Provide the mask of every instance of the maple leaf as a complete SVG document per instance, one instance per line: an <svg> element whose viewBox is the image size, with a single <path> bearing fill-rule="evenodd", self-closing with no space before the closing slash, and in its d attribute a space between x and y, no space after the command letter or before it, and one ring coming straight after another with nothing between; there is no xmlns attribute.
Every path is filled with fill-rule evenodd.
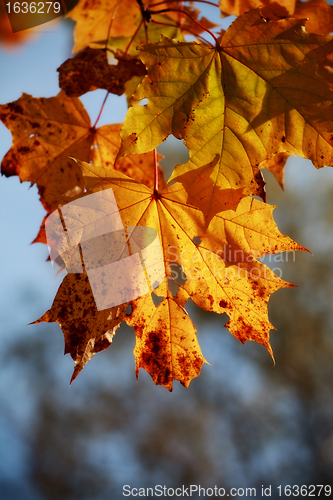
<svg viewBox="0 0 333 500"><path fill-rule="evenodd" d="M135 36L137 31L143 22L143 14L146 15L140 8L139 3L135 0L80 0L76 6L66 15L76 21L75 34L75 43L73 51L76 52L88 46L93 42L101 41L105 41L112 37L119 37L130 38ZM180 2L172 2L172 4L161 4L158 6L159 10L168 9L173 7L180 8ZM154 0L144 2L143 9L147 9ZM173 13L169 13L169 19L173 17L179 18L179 14ZM145 21L147 24L151 15L147 13Z"/></svg>
<svg viewBox="0 0 333 500"><path fill-rule="evenodd" d="M270 294L282 287L292 286L280 279L268 268L256 259L265 255L290 250L306 250L279 232L272 216L273 207L247 196L238 203L236 211L230 194L230 209L225 202L225 210L212 218L209 228L205 227L204 214L197 208L187 203L188 194L181 184L177 183L158 193L118 172L105 168L101 168L85 162L76 161L82 170L88 192L112 188L124 226L146 226L156 229L162 245L166 277L172 278L170 265L176 262L181 266L187 278L181 289L182 303L171 297L166 278L156 289L155 293L164 298L164 305L155 313L149 298L143 298L132 322L138 329L137 366L147 367L154 380L169 388L173 374L177 373L182 383L188 385L190 378L186 378L182 370L175 368L171 370L169 365L178 366L179 360L169 357L177 354L170 347L166 348L168 337L170 344L174 329L179 322L181 333L189 323L184 317L183 306L188 298L205 310L228 314L230 319L227 325L232 334L242 342L253 340L263 344L272 353L269 342L269 331L272 327L268 319L267 304ZM158 329L159 337L153 341L160 346L162 356L148 362L143 354L149 352L149 330L158 320L166 330ZM198 375L201 353L196 352L194 359L187 359L186 366L195 366L191 372L191 377ZM158 373L154 373L154 367L158 367ZM195 242L197 237L201 243Z"/></svg>
<svg viewBox="0 0 333 500"><path fill-rule="evenodd" d="M275 20L284 17L289 17L294 13L295 9L296 0L279 0L277 3L276 0L220 0L219 5L223 16L234 15L239 16L252 9L260 7L264 17L269 17L270 20Z"/></svg>
<svg viewBox="0 0 333 500"><path fill-rule="evenodd" d="M69 273L64 279L49 310L36 322L59 322L65 338L65 353L70 353L76 364L71 382L94 354L109 347L122 320L134 327L136 336L135 357L137 377L141 367L147 370L155 382L171 390L174 379L186 386L198 375L204 362L194 326L185 309L188 298L204 310L229 315L227 326L232 334L243 343L250 340L262 343L273 356L269 340L270 324L267 307L271 294L280 288L292 286L278 277L258 259L268 254L306 249L280 233L273 219L274 208L248 195L258 195L265 201L265 182L261 174L262 168L271 169L283 188L283 168L289 153L310 158L317 168L332 164L333 131L332 110L332 37L326 36L332 29L332 8L323 0L280 0L219 0L222 14L242 15L218 38L208 30L216 25L179 1L133 0L81 0L68 16L76 21L74 51L86 49L59 67L60 85L67 91L48 99L34 98L25 94L15 102L0 106L0 118L13 133L13 146L2 161L2 172L37 184L41 201L48 214L59 209L43 222L35 241L46 243L45 224L52 262L60 255ZM75 97L98 88L133 98L120 135L121 124L93 127L81 102ZM176 167L167 187L154 149L170 134L183 140L189 150L189 161ZM107 233L109 215L117 214L117 229ZM117 272L110 281L103 267L110 262ZM139 260L143 267L137 275L127 263ZM214 39L214 47L201 37L202 31L208 31ZM184 41L187 33L193 34L204 43ZM152 257L145 251L147 241L154 241ZM182 281L174 274L175 266L184 274ZM83 227L82 210L87 214L88 225ZM244 12L261 4L262 10ZM132 313L126 314L127 304L132 305ZM0 6L0 25L3 10Z"/></svg>
<svg viewBox="0 0 333 500"><path fill-rule="evenodd" d="M305 1L297 0L280 0L277 2L274 0L220 0L220 8L223 15L234 15L239 16L251 9L260 7L262 14L266 20L276 20L287 17L295 17L301 19L307 19L306 26L306 31L310 33L323 34L329 34L333 29L333 8L324 0L309 0Z"/></svg>
<svg viewBox="0 0 333 500"><path fill-rule="evenodd" d="M143 23L142 24L133 36L123 37L110 37L106 40L92 42L88 45L92 48L101 48L106 46L108 50L112 52L121 51L124 53L134 56L138 56L140 53L138 46L145 43L148 37L149 43L155 43L159 41L162 33L166 37L182 41L184 41L184 37L181 28L176 25L170 24L170 19L164 15L155 15L154 17L155 23L150 23L145 27Z"/></svg>
<svg viewBox="0 0 333 500"><path fill-rule="evenodd" d="M293 16L302 19L308 19L305 26L307 31L311 33L326 35L333 31L333 7L326 2L326 0L309 0L304 2L297 0L296 4L296 8Z"/></svg>
<svg viewBox="0 0 333 500"><path fill-rule="evenodd" d="M181 180L180 175L205 166L209 169L213 161L216 167L210 174L212 188L211 192L212 204L219 190L250 185L254 180L253 167L279 152L288 152L308 158L318 167L332 164L332 108L333 94L329 87L316 72L319 62L332 47L331 36L308 35L303 29L304 21L288 19L266 23L258 10L250 11L234 21L216 47L194 42L177 42L163 38L158 44L143 46L141 58L147 68L147 75L134 94L121 132L122 144L118 157L134 152L141 153L151 150L171 134L184 141L189 150L190 158L186 165L176 166L170 180ZM139 105L144 98L148 99L147 105Z"/></svg>
<svg viewBox="0 0 333 500"><path fill-rule="evenodd" d="M76 21L75 33L74 37L75 41L73 52L76 52L88 46L91 42L108 39L111 35L117 37L119 36L130 37L135 33L138 25L138 21L141 17L141 12L138 3L134 0L80 0L78 3L66 16Z"/></svg>
<svg viewBox="0 0 333 500"><path fill-rule="evenodd" d="M86 364L95 354L107 348L112 342L114 335L125 315L126 305L111 308L100 311L97 309L87 274L84 273L78 274L71 273L66 275L58 290L51 308L40 318L30 324L37 324L41 322L55 322L59 323L64 335L65 343L65 350L64 354L70 354L75 363L75 367L70 384L74 380Z"/></svg>
<svg viewBox="0 0 333 500"><path fill-rule="evenodd" d="M162 385L171 391L174 380L178 380L187 388L193 378L199 376L202 365L205 361L199 346L194 325L179 300L169 295L156 307L150 294L133 301L133 310L130 317L126 319L127 323L135 328L136 344L134 351L136 363L136 374L138 378L139 368L145 369L151 376L155 384Z"/></svg>
<svg viewBox="0 0 333 500"><path fill-rule="evenodd" d="M32 184L36 183L44 207L49 213L58 206L57 194L77 194L83 191L83 182L80 170L67 157L73 155L88 161L92 141L90 131L90 120L80 100L66 97L65 93L61 92L58 96L50 98L37 98L24 94L17 101L0 106L0 119L13 134L13 145L4 158L1 165L1 172L6 176L18 175L21 181L28 181Z"/></svg>
<svg viewBox="0 0 333 500"><path fill-rule="evenodd" d="M0 106L0 118L13 135L13 145L2 160L1 167L1 172L6 176L18 175L21 181L29 181L37 184L41 201L48 214L57 209L60 199L64 196L75 196L83 192L84 185L80 169L69 157L73 156L88 161L97 159L101 165L118 168L142 182L152 185L154 173L154 165L153 154L138 156L134 159L124 159L114 165L115 159L120 146L119 130L121 125L109 125L98 128L91 127L90 119L83 105L78 98L68 98L64 92L60 92L56 97L48 98L35 98L26 94L14 102ZM44 226L45 218L35 241L46 243ZM165 182L161 168L159 168L161 183ZM133 167L142 165L141 169Z"/></svg>
<svg viewBox="0 0 333 500"><path fill-rule="evenodd" d="M59 87L64 90L67 96L74 97L79 97L87 92L99 89L105 89L114 94L121 95L125 92L125 83L135 76L142 76L146 73L145 68L139 60L127 56L126 58L118 58L117 64L108 65L106 50L100 49L92 49L88 47L74 57L66 61L58 68L59 76Z"/></svg>

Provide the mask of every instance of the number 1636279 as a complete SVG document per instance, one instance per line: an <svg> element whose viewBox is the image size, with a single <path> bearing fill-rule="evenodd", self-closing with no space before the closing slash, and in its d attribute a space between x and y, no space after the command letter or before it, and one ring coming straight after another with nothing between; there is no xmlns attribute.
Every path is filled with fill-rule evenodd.
<svg viewBox="0 0 333 500"><path fill-rule="evenodd" d="M332 487L329 485L296 485L290 486L292 485L281 486L281 485L277 487L279 496L294 497L298 496L309 497L315 497L317 498L321 496L323 497L325 496L330 497L332 492Z"/></svg>
<svg viewBox="0 0 333 500"><path fill-rule="evenodd" d="M47 14L52 13L59 14L61 10L61 6L60 2L7 2L6 5L8 15L13 13L17 14L19 13L23 14L27 13L34 14Z"/></svg>

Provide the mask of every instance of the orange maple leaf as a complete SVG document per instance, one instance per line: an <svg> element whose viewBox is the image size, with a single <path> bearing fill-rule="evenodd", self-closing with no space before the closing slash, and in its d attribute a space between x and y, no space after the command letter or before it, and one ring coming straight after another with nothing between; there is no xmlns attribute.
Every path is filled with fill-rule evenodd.
<svg viewBox="0 0 333 500"><path fill-rule="evenodd" d="M0 106L0 118L13 135L13 142L12 146L3 159L1 165L1 171L6 176L18 175L21 181L29 181L37 184L41 201L48 214L55 210L64 196L70 197L77 196L83 192L84 185L80 169L69 157L73 156L86 161L97 161L102 165L118 168L138 180L149 185L153 184L154 166L153 153L123 160L114 165L120 145L119 129L121 125L108 125L96 129L91 126L90 119L80 99L67 97L63 90L56 97L48 98L35 98L26 94L14 102ZM44 220L35 241L46 243L45 237ZM145 164L145 172L132 166L140 165L140 161ZM162 170L159 169L161 183L165 182Z"/></svg>
<svg viewBox="0 0 333 500"><path fill-rule="evenodd" d="M147 369L155 381L171 389L173 380L177 379L187 386L192 378L198 375L204 359L196 342L195 331L183 307L189 298L205 310L228 314L230 319L227 325L233 335L241 341L254 340L264 345L272 353L269 341L269 332L272 327L268 319L267 305L270 295L279 288L291 286L278 277L256 258L284 251L305 249L278 231L272 216L273 207L247 196L242 198L235 209L233 198L235 191L231 190L225 202L225 210L214 216L208 228L205 224L204 214L196 207L187 203L188 195L185 189L177 183L159 193L120 173L106 167L99 167L77 160L78 164L82 170L88 194L112 187L124 227L143 226L155 229L161 242L166 277L154 291L164 299L156 310L149 294L133 301L133 311L127 321L136 328L137 342L136 350L137 368L142 367ZM187 279L179 289L175 298L171 295L168 281L173 279L171 265L175 263L181 265ZM174 342L182 346L180 351L171 347ZM183 334L188 328L191 333L188 339ZM155 336L149 336L153 328ZM113 293L111 289L102 293Z"/></svg>

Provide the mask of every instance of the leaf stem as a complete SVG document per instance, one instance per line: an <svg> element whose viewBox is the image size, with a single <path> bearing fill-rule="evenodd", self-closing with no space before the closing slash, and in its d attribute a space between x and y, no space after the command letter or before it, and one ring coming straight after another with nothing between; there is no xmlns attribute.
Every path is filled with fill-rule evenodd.
<svg viewBox="0 0 333 500"><path fill-rule="evenodd" d="M140 23L132 37L125 50L124 55L126 55L130 47L138 33L144 21L141 19Z"/></svg>
<svg viewBox="0 0 333 500"><path fill-rule="evenodd" d="M107 99L109 95L109 92L107 92L107 93L102 104L100 111L96 120L92 128L95 129L98 122L100 118L102 113Z"/></svg>
<svg viewBox="0 0 333 500"><path fill-rule="evenodd" d="M115 6L113 10L111 20L109 25L107 37L106 42L106 48L107 50L108 40L111 34L112 25L115 17L116 13L117 10L121 0L118 0L118 1Z"/></svg>
<svg viewBox="0 0 333 500"><path fill-rule="evenodd" d="M180 10L181 8L181 13L179 15L179 23L182 27L183 14L184 8L184 1L182 0L181 3Z"/></svg>
<svg viewBox="0 0 333 500"><path fill-rule="evenodd" d="M157 195L158 193L158 166L157 155L157 151L155 147L154 152L154 195Z"/></svg>
<svg viewBox="0 0 333 500"><path fill-rule="evenodd" d="M151 21L152 23L167 26L177 28L182 28L182 26L181 25L165 23L164 22L156 21L152 18ZM203 42L206 43L210 43L208 44L213 45L209 42L201 36L192 31L188 28L183 28L183 29L192 34L198 38Z"/></svg>
<svg viewBox="0 0 333 500"><path fill-rule="evenodd" d="M149 5L149 7L153 7L169 3L174 3L174 0L166 0L152 4ZM216 7L219 8L219 5L214 3L207 0L196 0L196 2L208 4ZM191 1L189 0L184 0L189 2Z"/></svg>
<svg viewBox="0 0 333 500"><path fill-rule="evenodd" d="M159 11L150 11L152 15L153 14L159 14L167 12L179 12L187 16L191 21L197 25L204 31L210 34L213 38L217 45L218 41L216 37L212 31L205 27L199 22L192 17L189 13L184 10L171 8L169 9L162 9ZM185 26L181 26L182 28L183 29L190 32Z"/></svg>

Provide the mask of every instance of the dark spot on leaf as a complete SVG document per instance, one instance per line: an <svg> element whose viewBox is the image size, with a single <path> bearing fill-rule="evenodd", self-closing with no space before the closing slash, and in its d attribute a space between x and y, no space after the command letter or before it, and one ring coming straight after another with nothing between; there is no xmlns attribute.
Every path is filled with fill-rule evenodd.
<svg viewBox="0 0 333 500"><path fill-rule="evenodd" d="M213 307L214 301L214 300L213 296L209 294L207 297L210 302L210 306Z"/></svg>
<svg viewBox="0 0 333 500"><path fill-rule="evenodd" d="M23 114L23 109L21 105L14 103L10 103L9 102L8 107L12 113L13 112L19 114Z"/></svg>
<svg viewBox="0 0 333 500"><path fill-rule="evenodd" d="M20 147L18 148L18 152L24 154L29 152L30 150L30 148L25 146Z"/></svg>

